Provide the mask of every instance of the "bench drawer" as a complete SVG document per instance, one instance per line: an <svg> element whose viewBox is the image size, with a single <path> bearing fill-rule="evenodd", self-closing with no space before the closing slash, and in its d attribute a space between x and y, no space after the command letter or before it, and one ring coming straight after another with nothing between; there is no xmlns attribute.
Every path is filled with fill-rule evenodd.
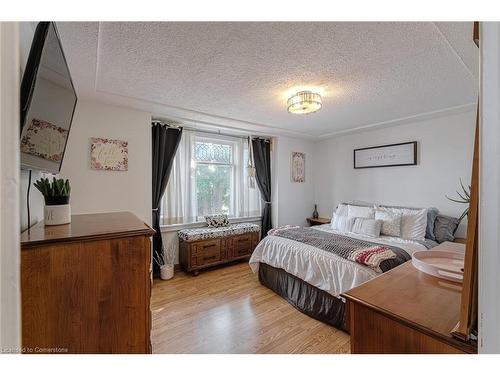
<svg viewBox="0 0 500 375"><path fill-rule="evenodd" d="M182 266L186 271L191 272L195 275L202 269L247 258L251 255L257 244L259 239L259 232L254 231L235 235L222 236L217 238L198 239L194 241L188 241L181 237L179 243L179 259Z"/></svg>
<svg viewBox="0 0 500 375"><path fill-rule="evenodd" d="M233 239L234 243L233 248L233 257L240 257L252 255L251 254L254 248L253 245L252 237L253 237L251 233L247 233L249 234L245 234L237 236Z"/></svg>
<svg viewBox="0 0 500 375"><path fill-rule="evenodd" d="M191 255L194 256L200 256L206 254L209 252L220 251L220 239L215 239L213 240L208 240L193 244L191 247Z"/></svg>
<svg viewBox="0 0 500 375"><path fill-rule="evenodd" d="M200 267L209 265L220 262L221 261L221 257L220 250L218 251L212 251L192 258L192 266Z"/></svg>

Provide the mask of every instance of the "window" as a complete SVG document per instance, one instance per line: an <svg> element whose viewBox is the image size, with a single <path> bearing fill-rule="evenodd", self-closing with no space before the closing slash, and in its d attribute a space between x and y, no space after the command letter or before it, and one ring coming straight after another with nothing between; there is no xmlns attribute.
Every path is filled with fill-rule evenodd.
<svg viewBox="0 0 500 375"><path fill-rule="evenodd" d="M261 208L260 192L257 187L250 188L247 175L248 155L248 143L245 139L239 138L205 135L184 130L179 148L176 155L167 187L162 200L162 224L187 223L197 221L202 221L204 216L223 213L233 217L259 216Z"/></svg>
<svg viewBox="0 0 500 375"><path fill-rule="evenodd" d="M234 175L235 170L234 161L234 145L230 143L224 143L211 140L199 139L194 142L193 160L195 164L195 187L197 207L197 216L201 216L210 215L216 213L222 213L230 215L234 215L234 197L235 193L234 184L235 180Z"/></svg>

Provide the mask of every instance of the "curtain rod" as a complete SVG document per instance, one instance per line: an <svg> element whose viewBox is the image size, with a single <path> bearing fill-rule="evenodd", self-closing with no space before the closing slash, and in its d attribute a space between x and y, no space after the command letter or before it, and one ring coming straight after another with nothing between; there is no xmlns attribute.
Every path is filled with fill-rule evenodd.
<svg viewBox="0 0 500 375"><path fill-rule="evenodd" d="M176 123L170 124L162 122L164 121L157 120L153 120L152 123L156 123L162 126L166 126L175 129L180 130L181 128L187 130L199 133L209 134L216 135L231 137L235 138L248 139L249 137L256 138L264 139L270 142L270 138L264 137L246 136L238 135L223 133L219 131L214 131L202 130L185 126Z"/></svg>

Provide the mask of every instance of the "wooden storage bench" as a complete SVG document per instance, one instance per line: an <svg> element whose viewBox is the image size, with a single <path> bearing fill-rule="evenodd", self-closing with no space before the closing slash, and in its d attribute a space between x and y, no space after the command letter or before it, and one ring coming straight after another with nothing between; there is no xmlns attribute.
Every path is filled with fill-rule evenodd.
<svg viewBox="0 0 500 375"><path fill-rule="evenodd" d="M241 224L235 224L224 227L207 227L191 229L187 229L179 231L179 256L181 265L186 271L191 272L196 276L200 269L231 262L236 260L249 258L259 241L259 235L260 227L256 224L243 223Z"/></svg>

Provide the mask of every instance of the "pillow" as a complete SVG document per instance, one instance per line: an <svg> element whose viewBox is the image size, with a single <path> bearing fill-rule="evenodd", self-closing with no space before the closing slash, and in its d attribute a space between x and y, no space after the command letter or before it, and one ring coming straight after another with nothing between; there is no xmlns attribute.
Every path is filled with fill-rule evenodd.
<svg viewBox="0 0 500 375"><path fill-rule="evenodd" d="M437 215L438 216L439 212L437 208L432 207L428 209L427 216L427 224L425 238L430 239L434 241L436 240L434 233L434 226Z"/></svg>
<svg viewBox="0 0 500 375"><path fill-rule="evenodd" d="M205 216L205 220L209 227L220 227L229 226L229 221L227 215L223 214L218 214L220 215L213 215Z"/></svg>
<svg viewBox="0 0 500 375"><path fill-rule="evenodd" d="M348 216L353 217L365 218L374 219L375 217L375 211L373 207L366 207L360 206L348 205Z"/></svg>
<svg viewBox="0 0 500 375"><path fill-rule="evenodd" d="M373 219L366 218L356 217L352 229L352 233L360 234L372 237L379 237L382 225L382 221Z"/></svg>
<svg viewBox="0 0 500 375"><path fill-rule="evenodd" d="M453 217L442 215L437 215L434 226L434 230L435 240L440 243L447 241L454 241L455 238L454 235L459 224L459 219Z"/></svg>
<svg viewBox="0 0 500 375"><path fill-rule="evenodd" d="M427 208L421 209L399 208L385 207L381 207L378 208L382 211L386 211L394 213L399 213L402 215L401 224L401 236L403 239L414 240L424 240L427 226Z"/></svg>
<svg viewBox="0 0 500 375"><path fill-rule="evenodd" d="M337 207L335 211L335 214L342 216L348 216L348 205L344 203L340 203Z"/></svg>
<svg viewBox="0 0 500 375"><path fill-rule="evenodd" d="M393 212L376 209L375 214L375 220L382 220L381 234L389 236L400 237L401 235L401 228L402 214L397 212Z"/></svg>
<svg viewBox="0 0 500 375"><path fill-rule="evenodd" d="M332 218L331 225L332 229L333 229L342 233L344 233L351 232L353 224L354 224L354 218L346 216L336 215L338 214L334 213Z"/></svg>

